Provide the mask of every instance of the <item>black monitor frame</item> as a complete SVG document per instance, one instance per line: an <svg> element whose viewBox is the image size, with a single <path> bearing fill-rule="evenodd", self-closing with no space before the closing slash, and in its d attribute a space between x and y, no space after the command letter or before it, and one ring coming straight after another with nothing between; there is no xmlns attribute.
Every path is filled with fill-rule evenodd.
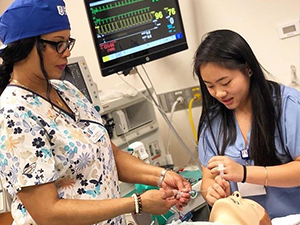
<svg viewBox="0 0 300 225"><path fill-rule="evenodd" d="M178 0L84 0L89 23L92 33L93 41L102 75L104 77L114 73L123 72L126 74L134 67L175 53L188 49L187 41L185 34ZM109 51L115 51L110 55Z"/></svg>

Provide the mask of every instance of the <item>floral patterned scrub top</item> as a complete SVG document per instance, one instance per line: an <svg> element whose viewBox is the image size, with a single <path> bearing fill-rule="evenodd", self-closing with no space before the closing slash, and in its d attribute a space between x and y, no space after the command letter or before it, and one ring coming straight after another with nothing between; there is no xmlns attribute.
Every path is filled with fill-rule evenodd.
<svg viewBox="0 0 300 225"><path fill-rule="evenodd" d="M118 176L109 136L102 124L101 117L92 105L75 86L66 81L52 80L53 85L63 100L73 112L78 112L76 117L56 107L52 108L50 103L46 99L35 93L20 87L9 85L1 95L0 106L0 172L4 179L4 184L13 199L11 210L15 225L24 224L36 224L16 194L24 187L42 184L55 181L59 198L68 199L83 199L96 200L121 197L118 182ZM126 224L123 215L97 224ZM99 133L95 136L86 133L93 132L94 127Z"/></svg>

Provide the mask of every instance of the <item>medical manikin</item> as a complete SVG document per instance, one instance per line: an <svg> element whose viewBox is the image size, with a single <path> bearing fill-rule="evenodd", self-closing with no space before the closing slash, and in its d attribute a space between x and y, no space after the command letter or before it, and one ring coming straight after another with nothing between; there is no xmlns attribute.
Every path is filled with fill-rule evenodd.
<svg viewBox="0 0 300 225"><path fill-rule="evenodd" d="M212 209L210 216L209 221L223 224L238 225L271 225L271 221L269 216L264 208L259 204L253 200L247 199L242 198L239 192L235 191L232 195L226 198L220 199L215 202Z"/></svg>

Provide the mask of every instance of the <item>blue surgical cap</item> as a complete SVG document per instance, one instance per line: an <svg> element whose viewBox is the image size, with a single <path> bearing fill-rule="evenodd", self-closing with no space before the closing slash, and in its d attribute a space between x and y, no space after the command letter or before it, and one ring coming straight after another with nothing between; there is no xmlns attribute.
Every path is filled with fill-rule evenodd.
<svg viewBox="0 0 300 225"><path fill-rule="evenodd" d="M2 48L8 44L13 42L27 38L38 36L62 30L70 29L70 25L66 11L65 4L63 0L15 0L1 16L0 19L0 39L4 45Z"/></svg>

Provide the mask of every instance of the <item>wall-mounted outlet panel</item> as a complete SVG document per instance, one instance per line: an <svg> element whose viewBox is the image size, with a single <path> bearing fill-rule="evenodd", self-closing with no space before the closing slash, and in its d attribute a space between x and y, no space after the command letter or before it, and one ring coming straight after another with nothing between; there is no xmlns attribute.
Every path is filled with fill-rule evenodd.
<svg viewBox="0 0 300 225"><path fill-rule="evenodd" d="M173 111L188 109L190 101L194 96L196 93L200 93L199 88L199 86L194 86L196 87L191 87L183 89L160 94L158 94L158 97L161 105L165 113L171 112L172 108L173 105L178 98L179 97L183 97L184 101L180 104L177 104L175 110ZM201 98L200 100L194 100L192 106L192 108L196 107L200 107L202 104Z"/></svg>

